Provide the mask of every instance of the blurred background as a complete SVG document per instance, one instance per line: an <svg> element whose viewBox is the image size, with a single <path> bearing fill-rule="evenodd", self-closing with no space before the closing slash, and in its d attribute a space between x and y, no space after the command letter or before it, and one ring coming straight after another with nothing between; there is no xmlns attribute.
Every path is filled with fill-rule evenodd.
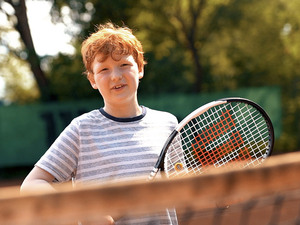
<svg viewBox="0 0 300 225"><path fill-rule="evenodd" d="M145 68L145 75L140 84L139 93L141 104L154 108L168 111L176 115L179 120L197 107L210 101L229 96L244 97L259 103L268 113L274 125L276 137L274 155L300 150L300 144L300 13L300 0L294 0L209 0L113 0L0 0L0 186L18 185L67 124L75 117L87 111L101 107L103 103L99 93L91 88L83 73L84 69L80 54L80 44L88 35L96 30L98 24L110 21L120 26L128 25L144 46L145 56L148 63Z"/></svg>

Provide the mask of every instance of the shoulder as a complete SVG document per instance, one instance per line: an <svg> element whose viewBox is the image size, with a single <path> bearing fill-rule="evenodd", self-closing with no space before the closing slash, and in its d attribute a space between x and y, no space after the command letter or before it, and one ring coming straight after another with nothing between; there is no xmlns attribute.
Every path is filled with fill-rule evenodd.
<svg viewBox="0 0 300 225"><path fill-rule="evenodd" d="M67 129L78 130L76 131L83 129L94 129L96 125L100 126L104 123L105 123L103 116L101 114L98 109L96 109L89 112L83 114L73 119L68 126Z"/></svg>
<svg viewBox="0 0 300 225"><path fill-rule="evenodd" d="M83 123L94 122L98 120L101 120L102 118L101 114L98 109L94 109L96 110L93 110L89 112L83 114L73 119L71 123Z"/></svg>
<svg viewBox="0 0 300 225"><path fill-rule="evenodd" d="M158 110L147 108L147 112L146 116L152 120L155 120L162 121L176 125L177 125L178 121L176 117L172 114L168 112Z"/></svg>

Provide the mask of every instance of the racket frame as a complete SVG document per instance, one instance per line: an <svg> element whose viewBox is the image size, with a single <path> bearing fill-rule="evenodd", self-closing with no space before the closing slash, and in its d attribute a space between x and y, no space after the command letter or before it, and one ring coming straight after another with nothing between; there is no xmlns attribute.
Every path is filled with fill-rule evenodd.
<svg viewBox="0 0 300 225"><path fill-rule="evenodd" d="M204 113L214 106L216 106L232 102L241 102L252 106L258 110L263 116L263 117L267 123L269 132L270 133L269 148L268 155L267 153L266 157L271 155L272 153L273 148L274 144L274 131L273 126L271 120L268 115L262 107L256 103L248 99L237 97L232 97L230 98L223 98L206 104L198 108L192 112L181 121L175 128L169 136L164 145L157 161L154 167L149 176L149 180L153 180L158 172L160 169L160 171L164 171L164 159L168 148L172 141L184 126L191 120Z"/></svg>

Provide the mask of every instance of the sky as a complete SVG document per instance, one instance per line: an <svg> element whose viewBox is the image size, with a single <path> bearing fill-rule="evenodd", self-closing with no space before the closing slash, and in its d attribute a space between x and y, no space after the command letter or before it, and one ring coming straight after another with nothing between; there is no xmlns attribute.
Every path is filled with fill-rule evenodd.
<svg viewBox="0 0 300 225"><path fill-rule="evenodd" d="M55 55L60 52L72 54L75 50L70 43L71 39L72 39L70 35L66 34L66 29L70 29L71 25L71 21L67 28L64 24L52 24L50 14L51 2L42 0L26 0L27 14L32 37L37 54L41 56L48 55ZM6 34L5 38L11 46L18 48L20 45L18 41L19 35L15 32L11 32ZM0 75L0 102L4 95L5 83L4 79ZM2 5L8 13L13 13L13 9L6 3L0 1ZM6 26L4 19L0 14L0 22L1 26ZM6 53L6 49L0 46L0 53L4 54Z"/></svg>
<svg viewBox="0 0 300 225"><path fill-rule="evenodd" d="M64 32L68 29L76 28L73 26L72 28L72 23L71 19L67 20L68 24L67 26L61 23L59 24L53 24L51 21L50 11L51 7L51 2L42 0L26 0L27 14L29 24L34 44L37 52L40 56L49 55L55 55L59 52L66 53L73 53L74 49L70 43L72 37ZM15 32L10 32L1 37L9 41L10 46L18 48L20 45L18 41L19 35ZM9 14L13 14L14 12L13 8L5 2L0 1L1 7ZM5 18L4 14L0 14L0 26L9 28L11 27ZM67 6L64 11L66 15L64 18L68 19L67 13L68 15ZM4 53L5 49L0 47L0 52Z"/></svg>
<svg viewBox="0 0 300 225"><path fill-rule="evenodd" d="M65 25L61 24L54 24L51 22L50 11L51 7L51 3L46 1L28 0L26 2L28 20L33 40L38 55L54 55L59 52L68 53L72 53L75 49L68 43L71 41L71 37L65 33L65 29L66 29Z"/></svg>

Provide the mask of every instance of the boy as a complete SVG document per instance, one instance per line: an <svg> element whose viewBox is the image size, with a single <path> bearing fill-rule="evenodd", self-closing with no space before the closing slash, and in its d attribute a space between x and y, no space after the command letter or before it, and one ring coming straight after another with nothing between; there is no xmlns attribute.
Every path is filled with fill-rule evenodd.
<svg viewBox="0 0 300 225"><path fill-rule="evenodd" d="M98 89L104 101L104 107L84 114L74 119L65 129L41 159L37 162L35 166L25 179L21 187L21 191L32 190L39 183L51 189L53 181L60 182L65 182L73 179L75 183L98 183L128 181L138 179L147 179L156 161L165 141L177 123L177 119L171 114L150 109L138 104L137 93L139 81L144 75L144 59L142 46L128 27L118 27L110 23L99 26L99 30L91 35L83 42L81 51L86 71L86 75L93 89ZM140 218L124 218L114 222L117 224L177 224L176 213L167 211L161 215L156 215ZM107 217L107 222L114 224L112 217Z"/></svg>

